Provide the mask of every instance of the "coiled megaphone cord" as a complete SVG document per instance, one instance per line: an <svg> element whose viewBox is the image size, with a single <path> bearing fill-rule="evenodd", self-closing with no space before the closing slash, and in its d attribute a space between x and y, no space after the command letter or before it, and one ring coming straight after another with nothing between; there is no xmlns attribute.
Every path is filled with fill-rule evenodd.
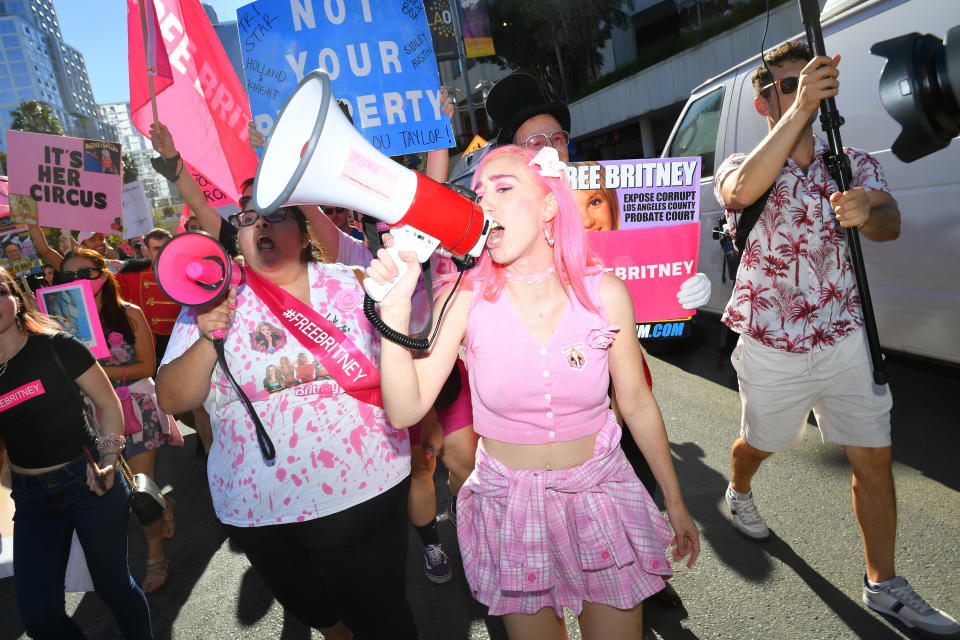
<svg viewBox="0 0 960 640"><path fill-rule="evenodd" d="M430 349L438 333L444 314L449 303L459 286L466 269L461 268L458 277L441 307L434 329L429 338L413 338L397 331L388 326L377 313L375 307L376 302L366 292L363 305L366 318L383 337L406 348L417 351L426 351Z"/></svg>
<svg viewBox="0 0 960 640"><path fill-rule="evenodd" d="M273 462L276 456L275 446L263 425L251 401L231 374L226 362L224 342L221 337L213 340L218 362L244 404L254 424L258 443L262 454L268 463Z"/></svg>

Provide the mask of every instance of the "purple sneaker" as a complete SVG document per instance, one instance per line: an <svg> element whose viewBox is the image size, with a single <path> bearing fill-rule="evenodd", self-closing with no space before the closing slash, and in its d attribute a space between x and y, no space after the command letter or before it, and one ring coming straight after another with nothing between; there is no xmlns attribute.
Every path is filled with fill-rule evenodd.
<svg viewBox="0 0 960 640"><path fill-rule="evenodd" d="M447 556L443 550L441 544L433 544L424 546L423 550L424 564L424 572L427 578L432 582L438 584L449 582L452 578L452 574L449 561Z"/></svg>

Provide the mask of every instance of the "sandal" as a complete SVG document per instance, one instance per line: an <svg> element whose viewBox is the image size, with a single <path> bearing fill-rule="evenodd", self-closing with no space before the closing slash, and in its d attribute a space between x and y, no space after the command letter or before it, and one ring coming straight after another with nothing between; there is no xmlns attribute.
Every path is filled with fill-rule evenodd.
<svg viewBox="0 0 960 640"><path fill-rule="evenodd" d="M149 595L159 591L167 582L170 569L169 564L164 555L159 557L148 559L146 564L147 569L142 588L144 594Z"/></svg>
<svg viewBox="0 0 960 640"><path fill-rule="evenodd" d="M161 535L163 539L172 539L175 535L174 508L174 499L171 497L165 497L166 506L161 519L162 525Z"/></svg>

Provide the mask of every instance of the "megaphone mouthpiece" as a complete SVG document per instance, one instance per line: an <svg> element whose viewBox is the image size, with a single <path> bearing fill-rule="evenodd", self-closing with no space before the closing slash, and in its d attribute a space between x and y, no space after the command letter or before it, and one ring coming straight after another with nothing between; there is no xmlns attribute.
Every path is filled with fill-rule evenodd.
<svg viewBox="0 0 960 640"><path fill-rule="evenodd" d="M186 232L175 236L166 243L157 257L155 270L157 282L164 294L175 303L190 307L203 306L214 302L226 293L228 287L237 285L241 278L241 273L225 249L215 238L203 232Z"/></svg>
<svg viewBox="0 0 960 640"><path fill-rule="evenodd" d="M213 256L207 256L199 260L194 260L188 263L185 268L185 275L195 281L198 286L214 288L218 287L224 278L224 267L223 263Z"/></svg>

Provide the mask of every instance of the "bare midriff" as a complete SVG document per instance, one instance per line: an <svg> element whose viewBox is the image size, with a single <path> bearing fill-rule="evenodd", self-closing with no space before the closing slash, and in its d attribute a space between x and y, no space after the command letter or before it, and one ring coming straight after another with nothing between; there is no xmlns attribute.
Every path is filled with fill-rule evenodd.
<svg viewBox="0 0 960 640"><path fill-rule="evenodd" d="M488 454L509 468L515 470L557 470L575 467L583 464L592 458L597 434L594 433L574 440L541 444L517 444L500 441L485 437L481 438L480 445Z"/></svg>

